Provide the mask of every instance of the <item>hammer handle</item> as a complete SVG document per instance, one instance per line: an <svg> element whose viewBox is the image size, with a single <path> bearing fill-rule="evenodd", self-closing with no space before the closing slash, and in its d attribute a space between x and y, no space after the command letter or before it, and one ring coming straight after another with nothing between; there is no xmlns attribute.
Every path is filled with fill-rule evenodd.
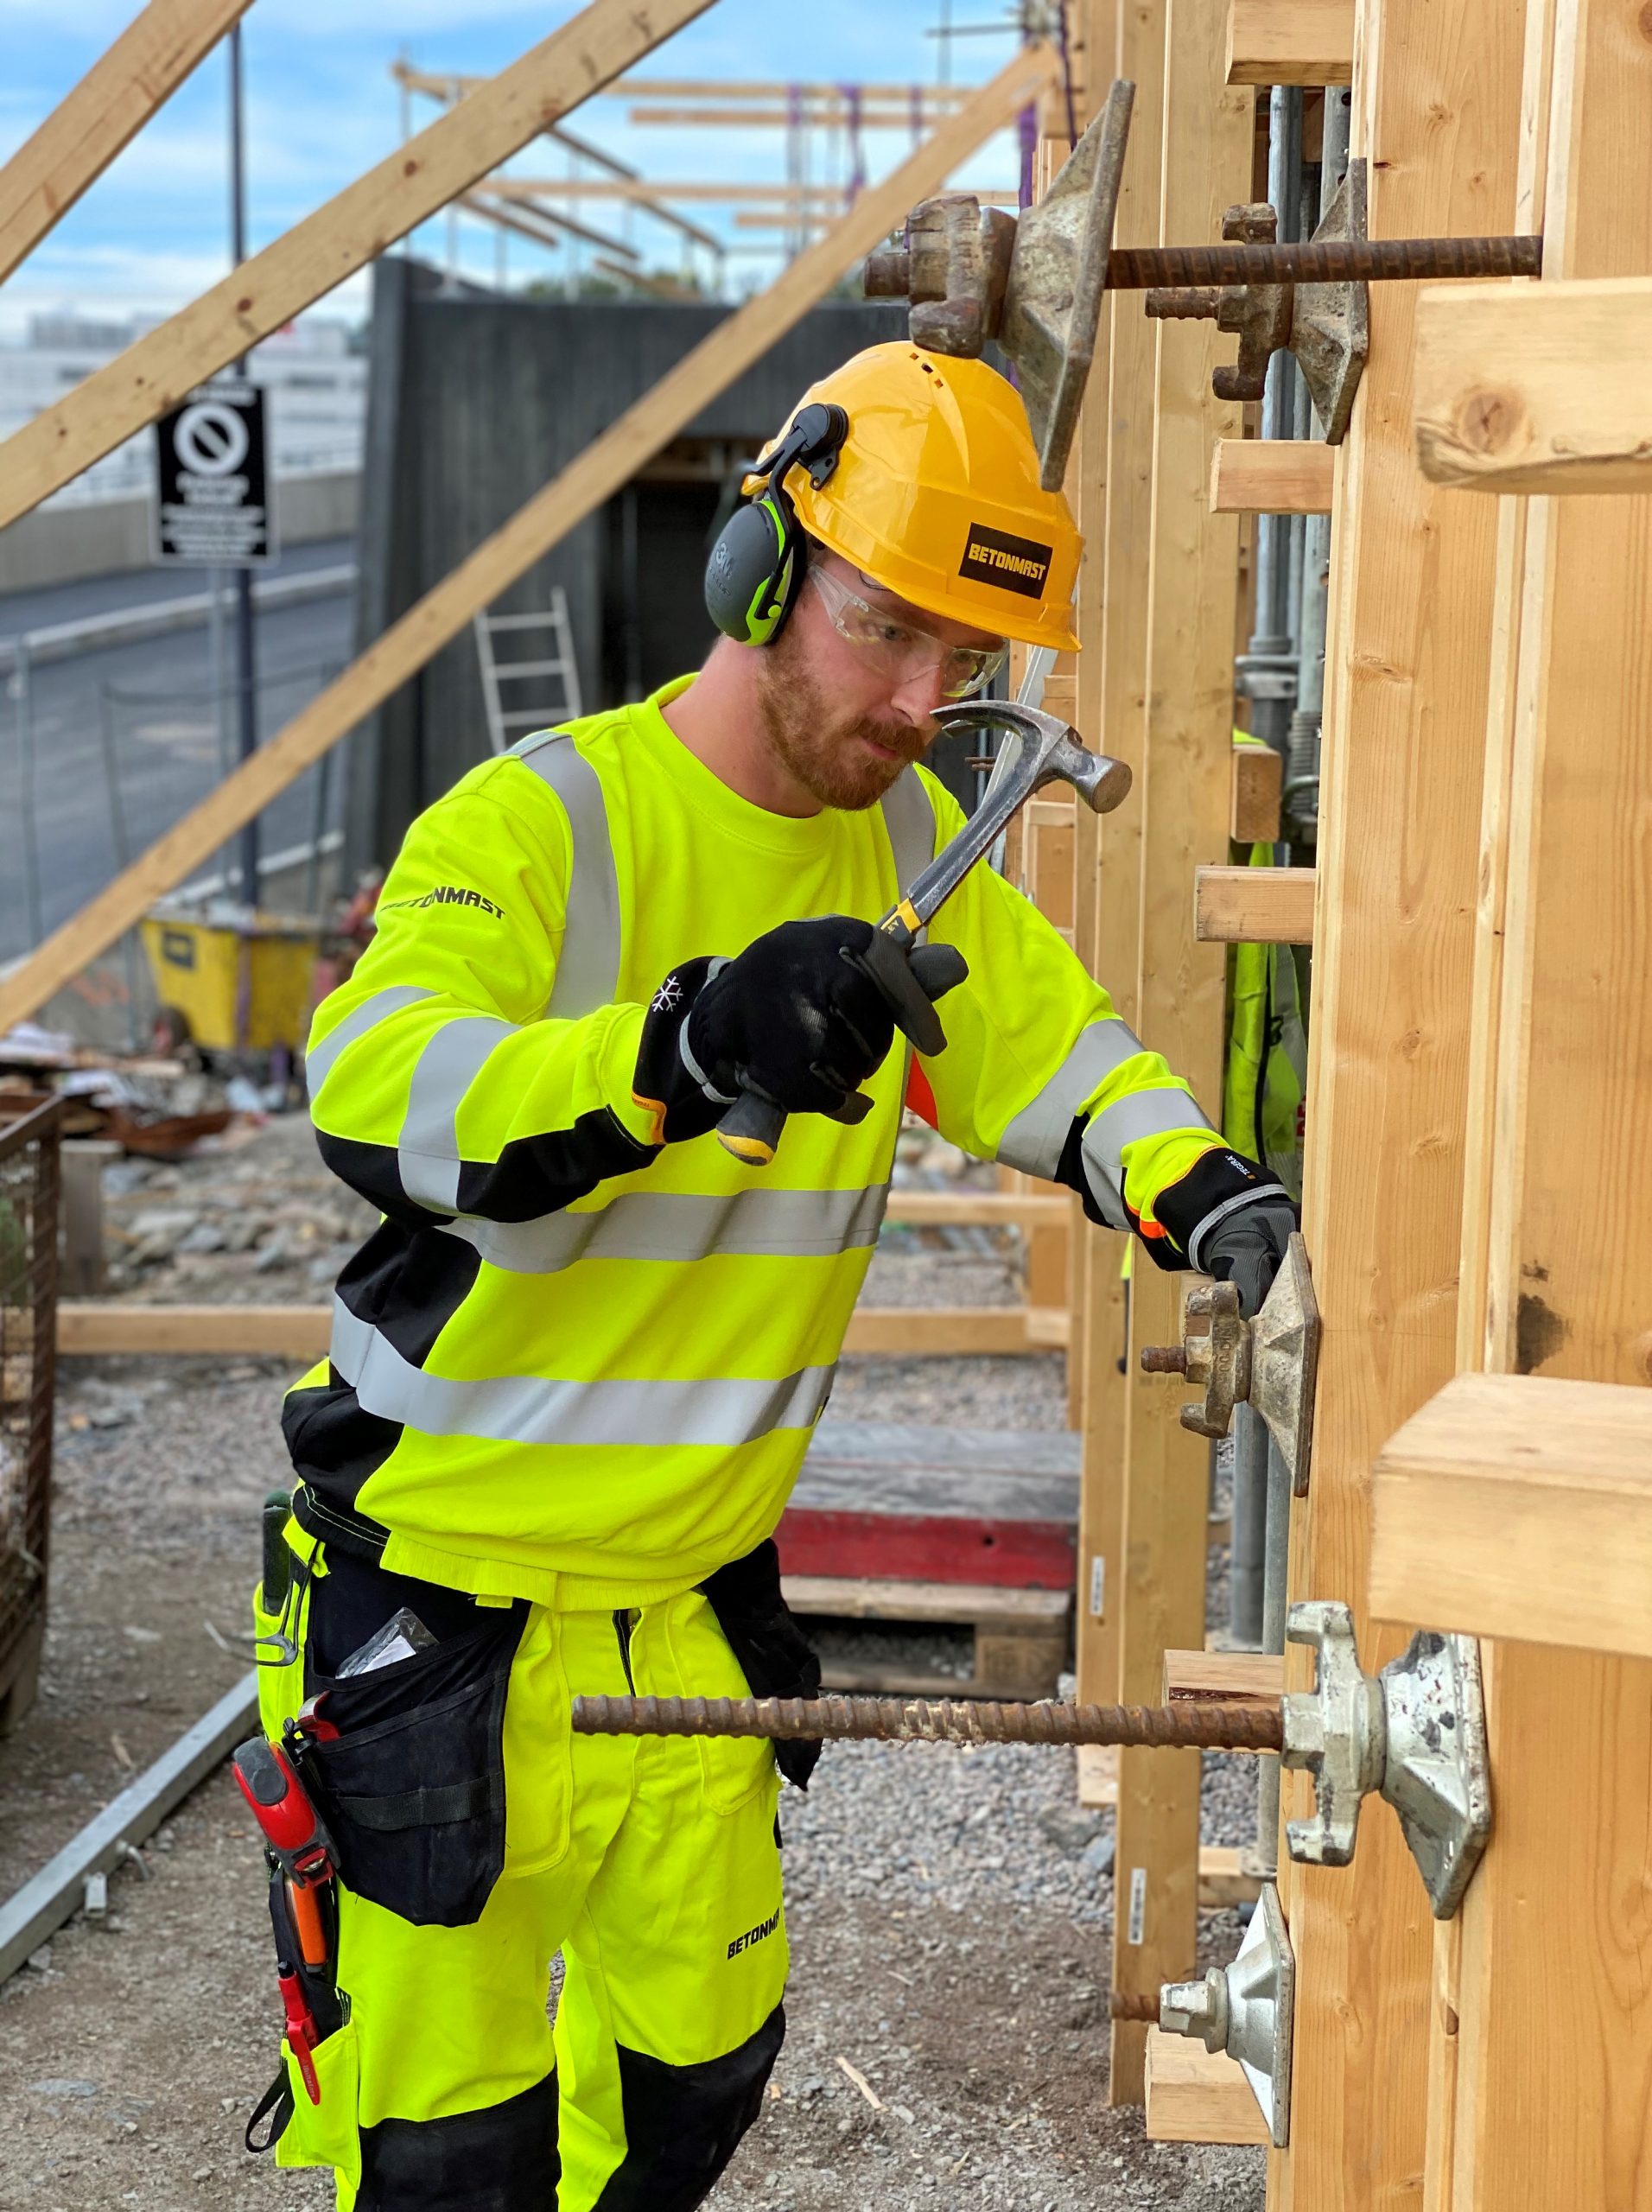
<svg viewBox="0 0 1652 2212"><path fill-rule="evenodd" d="M907 963L912 937L897 910L874 933L866 953L842 956L873 982L884 998L898 1027L920 1051L933 1053L944 1048L944 1034L924 984ZM766 1167L772 1163L787 1119L785 1110L750 1089L744 1089L718 1124L717 1135L722 1147L748 1167ZM872 1109L873 1101L864 1093L854 1091L829 1117L850 1126L857 1125ZM932 982L931 988L949 987Z"/></svg>

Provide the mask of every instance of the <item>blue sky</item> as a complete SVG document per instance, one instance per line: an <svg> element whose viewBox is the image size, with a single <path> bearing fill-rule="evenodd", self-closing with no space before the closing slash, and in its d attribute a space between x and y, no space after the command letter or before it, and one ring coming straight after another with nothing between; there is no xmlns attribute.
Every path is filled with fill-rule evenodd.
<svg viewBox="0 0 1652 2212"><path fill-rule="evenodd" d="M565 0L257 0L243 22L247 81L250 241L255 251L389 152L400 139L400 96L388 67L403 51L419 68L478 73L498 70L577 11ZM29 313L64 305L112 315L173 310L221 276L227 267L226 49L220 47L195 73L0 292L0 337L17 335ZM904 83L933 77L940 0L829 0L806 10L764 0L722 0L645 60L639 74ZM0 160L24 140L137 11L139 0L0 0ZM623 99L597 99L569 119L572 128L659 178L782 179L785 156L779 131L640 129L628 124ZM982 80L1010 59L1011 39L982 35L953 41L955 79ZM1008 186L1015 181L1013 143L1003 136L970 163L962 182ZM492 229L469 219L460 226L461 265L491 282L496 255ZM910 146L904 131L867 134L869 173L894 166ZM556 274L563 257L511 243L511 277ZM668 232L644 224L632 232L633 243L670 267L677 257ZM956 21L984 22L1001 13L1001 0L956 0ZM609 203L581 211L596 227L623 231L621 209ZM357 278L337 296L332 312L360 313L365 280ZM543 147L517 159L518 172L543 176L553 166ZM446 252L446 225L435 224L419 240L433 258ZM746 284L759 280L766 264L747 255L734 264ZM733 238L727 215L683 210ZM416 128L437 111L416 100Z"/></svg>

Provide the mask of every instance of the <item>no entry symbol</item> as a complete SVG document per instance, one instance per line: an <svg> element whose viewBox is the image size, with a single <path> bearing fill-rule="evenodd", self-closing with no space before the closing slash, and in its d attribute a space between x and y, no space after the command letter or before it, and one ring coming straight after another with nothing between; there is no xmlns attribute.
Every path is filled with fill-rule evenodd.
<svg viewBox="0 0 1652 2212"><path fill-rule="evenodd" d="M197 474L213 477L232 474L245 459L251 442L245 417L240 410L209 400L189 404L178 415L173 439L180 464Z"/></svg>

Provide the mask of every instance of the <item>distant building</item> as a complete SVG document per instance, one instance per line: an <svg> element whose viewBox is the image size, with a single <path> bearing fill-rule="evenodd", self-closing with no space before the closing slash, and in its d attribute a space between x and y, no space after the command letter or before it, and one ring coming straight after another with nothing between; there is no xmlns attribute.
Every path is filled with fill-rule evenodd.
<svg viewBox="0 0 1652 2212"><path fill-rule="evenodd" d="M253 349L250 374L266 389L276 476L359 469L365 427L367 363L365 348L346 323L311 316L286 326ZM0 438L7 437L123 350L162 318L143 316L116 322L58 310L32 316L23 342L0 342ZM153 474L153 433L146 429L101 461L54 498L65 501L127 496L149 490Z"/></svg>

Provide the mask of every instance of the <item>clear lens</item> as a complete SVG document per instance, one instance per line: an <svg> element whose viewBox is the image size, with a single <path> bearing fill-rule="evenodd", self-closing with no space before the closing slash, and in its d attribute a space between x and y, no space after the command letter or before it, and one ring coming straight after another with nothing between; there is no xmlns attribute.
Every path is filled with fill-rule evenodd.
<svg viewBox="0 0 1652 2212"><path fill-rule="evenodd" d="M979 649L946 646L932 633L881 613L835 575L816 567L808 572L838 632L880 673L897 682L908 681L938 667L944 699L955 702L975 695L988 683L1007 659L1007 648Z"/></svg>

